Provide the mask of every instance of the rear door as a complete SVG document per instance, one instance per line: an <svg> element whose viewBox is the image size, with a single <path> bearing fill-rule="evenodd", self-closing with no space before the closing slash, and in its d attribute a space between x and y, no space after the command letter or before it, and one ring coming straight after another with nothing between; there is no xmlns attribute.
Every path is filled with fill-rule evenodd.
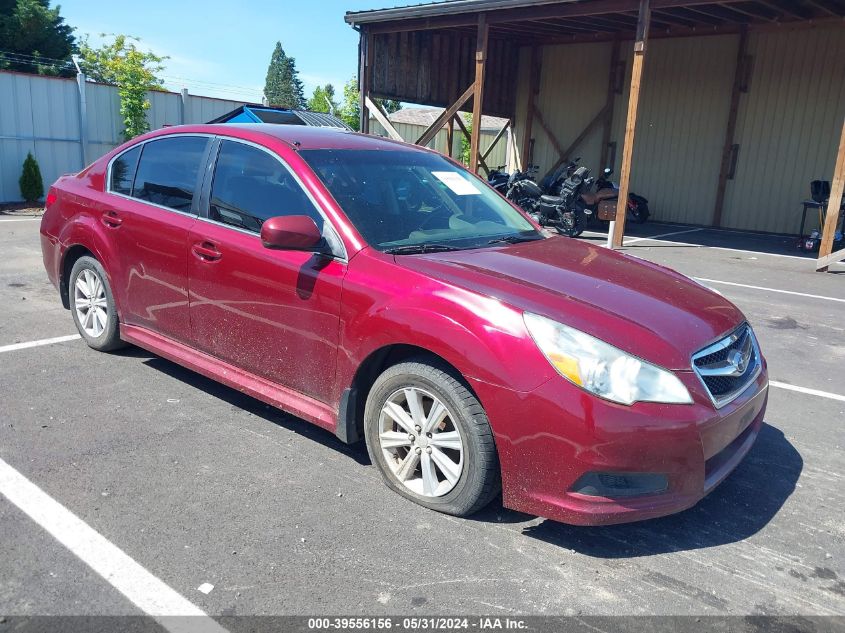
<svg viewBox="0 0 845 633"><path fill-rule="evenodd" d="M322 401L328 401L335 374L342 281L346 271L345 250L333 228L291 170L275 154L259 146L231 139L221 139L198 222L190 231L188 265L192 342L197 348L249 372ZM259 236L262 223L268 218L283 215L307 215L314 219L338 257L330 258L308 252L265 249Z"/></svg>
<svg viewBox="0 0 845 633"><path fill-rule="evenodd" d="M192 135L175 135L151 140L134 147L115 158L110 165L108 185L109 194L107 208L103 209L101 219L115 240L121 265L114 267L114 289L121 311L121 320L127 324L141 326L182 342L190 339L187 280L187 254L188 232L196 221L202 169L212 137Z"/></svg>

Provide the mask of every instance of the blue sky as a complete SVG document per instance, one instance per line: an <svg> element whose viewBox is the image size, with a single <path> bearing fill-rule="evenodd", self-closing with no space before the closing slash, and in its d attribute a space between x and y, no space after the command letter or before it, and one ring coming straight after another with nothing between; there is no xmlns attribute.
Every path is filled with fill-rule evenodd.
<svg viewBox="0 0 845 633"><path fill-rule="evenodd" d="M267 68L276 40L281 41L286 53L294 57L308 97L315 86L333 82L339 94L345 81L357 73L357 33L342 20L346 11L379 8L415 3L392 0L216 0L198 1L158 0L97 2L90 0L60 0L61 12L78 36L90 33L92 42L99 42L99 33L124 33L142 38L141 46L161 55L169 55L163 75L168 89L177 90L186 86L191 93L250 101L260 101Z"/></svg>

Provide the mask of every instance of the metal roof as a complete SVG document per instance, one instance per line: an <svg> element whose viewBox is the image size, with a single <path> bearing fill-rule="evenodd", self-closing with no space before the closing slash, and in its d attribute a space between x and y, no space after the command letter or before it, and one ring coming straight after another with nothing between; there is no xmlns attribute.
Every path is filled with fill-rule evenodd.
<svg viewBox="0 0 845 633"><path fill-rule="evenodd" d="M528 7L536 7L541 5L570 3L578 0L443 0L438 2L402 6L390 8L350 12L345 13L345 21L352 25L388 21L452 15L482 11Z"/></svg>
<svg viewBox="0 0 845 633"><path fill-rule="evenodd" d="M209 124L226 123L264 123L290 125L300 125L348 130L352 130L347 124L337 117L331 114L266 106L246 104L208 122Z"/></svg>

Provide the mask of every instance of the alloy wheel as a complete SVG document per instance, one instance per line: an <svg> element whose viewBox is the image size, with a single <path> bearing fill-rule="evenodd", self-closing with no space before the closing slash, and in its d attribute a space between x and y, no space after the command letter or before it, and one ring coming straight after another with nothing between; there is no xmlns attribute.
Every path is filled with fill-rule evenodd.
<svg viewBox="0 0 845 633"><path fill-rule="evenodd" d="M97 272L89 268L85 268L79 274L74 285L74 305L78 321L84 332L93 338L98 338L105 330L108 324L108 302L106 297L105 286Z"/></svg>
<svg viewBox="0 0 845 633"><path fill-rule="evenodd" d="M453 415L440 399L429 392L415 387L408 387L395 391L383 405L379 423L379 443L385 459L393 475L407 488L416 494L428 497L441 497L452 491L460 479L464 465L464 449L463 440L455 424Z"/></svg>

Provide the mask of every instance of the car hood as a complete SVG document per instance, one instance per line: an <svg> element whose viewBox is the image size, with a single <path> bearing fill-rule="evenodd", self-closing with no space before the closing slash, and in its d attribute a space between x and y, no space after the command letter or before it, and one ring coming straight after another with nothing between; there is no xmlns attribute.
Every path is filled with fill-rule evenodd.
<svg viewBox="0 0 845 633"><path fill-rule="evenodd" d="M670 269L588 243L563 237L554 237L540 241L472 250L394 257L398 265L460 288L495 298L515 308L540 314L588 333L634 355L664 367L677 370L691 370L691 355L735 328L745 320L743 314L721 295Z"/></svg>

